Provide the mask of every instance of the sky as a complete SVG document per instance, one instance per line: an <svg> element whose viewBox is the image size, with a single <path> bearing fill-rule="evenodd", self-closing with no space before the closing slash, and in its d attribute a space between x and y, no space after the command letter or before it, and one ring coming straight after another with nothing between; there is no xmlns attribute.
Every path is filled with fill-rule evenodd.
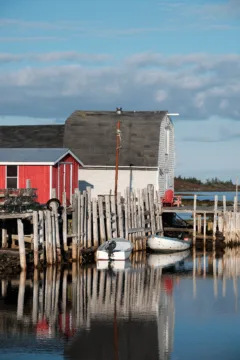
<svg viewBox="0 0 240 360"><path fill-rule="evenodd" d="M171 113L179 113L179 117L172 117L175 128L176 150L176 175L193 176L203 179L217 176L222 179L235 179L240 173L240 166L237 160L240 141L240 41L240 0L43 0L39 1L25 0L0 0L0 125L62 123L75 110L114 110L118 105L127 110L167 110Z"/></svg>

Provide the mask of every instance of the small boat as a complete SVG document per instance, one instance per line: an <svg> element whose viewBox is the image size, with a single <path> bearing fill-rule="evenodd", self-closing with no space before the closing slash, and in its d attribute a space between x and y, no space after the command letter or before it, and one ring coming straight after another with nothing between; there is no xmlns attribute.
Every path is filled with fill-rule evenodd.
<svg viewBox="0 0 240 360"><path fill-rule="evenodd" d="M163 254L165 253L160 254L154 253L149 255L147 260L148 266L155 268L157 267L166 268L170 266L174 265L182 261L187 258L190 254L190 250L186 250L181 252L176 252L168 254Z"/></svg>
<svg viewBox="0 0 240 360"><path fill-rule="evenodd" d="M117 271L126 270L131 268L131 262L128 258L126 261L115 261L101 260L97 261L97 270L108 270L110 266L113 271Z"/></svg>
<svg viewBox="0 0 240 360"><path fill-rule="evenodd" d="M185 239L167 237L165 236L153 235L148 238L147 243L148 246L151 250L161 252L170 252L183 251L189 249L192 243L192 242L189 238L185 237L183 238Z"/></svg>
<svg viewBox="0 0 240 360"><path fill-rule="evenodd" d="M133 247L131 242L123 238L116 238L107 241L101 245L99 247L96 254L96 260L122 260L120 261L126 260L130 257Z"/></svg>

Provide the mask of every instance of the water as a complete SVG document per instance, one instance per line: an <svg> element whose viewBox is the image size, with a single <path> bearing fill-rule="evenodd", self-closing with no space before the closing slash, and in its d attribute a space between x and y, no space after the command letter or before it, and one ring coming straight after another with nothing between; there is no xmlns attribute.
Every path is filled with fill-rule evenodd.
<svg viewBox="0 0 240 360"><path fill-rule="evenodd" d="M197 192L193 191L195 192L176 192L176 196L178 194L182 194L183 201L184 203L184 199L193 199L193 194L196 194L199 200L214 200L214 196L217 195L219 200L222 201L224 194L226 197L226 201L234 201L234 196L236 196L236 192Z"/></svg>
<svg viewBox="0 0 240 360"><path fill-rule="evenodd" d="M222 359L234 360L239 358L240 319L238 290L240 270L240 249L226 250L224 254L187 252L181 253L173 258L168 255L158 255L134 254L133 259L122 269L108 269L106 263L101 263L101 271L95 264L81 269L74 263L71 268L59 270L50 267L43 273L36 271L30 277L21 272L19 277L8 279L0 278L0 359L8 360L23 359L35 359L56 360L60 359L139 360Z"/></svg>

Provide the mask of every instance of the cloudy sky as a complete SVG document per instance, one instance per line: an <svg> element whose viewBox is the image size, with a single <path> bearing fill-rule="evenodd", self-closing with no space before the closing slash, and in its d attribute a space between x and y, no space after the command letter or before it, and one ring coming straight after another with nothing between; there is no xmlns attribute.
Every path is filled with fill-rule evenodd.
<svg viewBox="0 0 240 360"><path fill-rule="evenodd" d="M180 117L174 117L176 142L176 173L187 176L191 175L203 178L218 176L224 179L235 178L240 172L240 163L238 159L240 140L240 0L54 0L0 0L0 124L46 123L61 122L75 109L92 110L113 110L119 105L128 110L167 110L172 113L179 113Z"/></svg>

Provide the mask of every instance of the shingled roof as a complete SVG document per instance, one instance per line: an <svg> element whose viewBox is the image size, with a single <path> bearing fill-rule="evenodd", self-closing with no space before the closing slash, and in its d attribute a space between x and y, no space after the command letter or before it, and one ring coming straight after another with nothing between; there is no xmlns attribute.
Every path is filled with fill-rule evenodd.
<svg viewBox="0 0 240 360"><path fill-rule="evenodd" d="M140 166L153 167L157 166L160 129L161 123L168 111L148 112L123 112L119 115L115 112L106 112L74 111L66 121L65 126L63 146L70 149L83 161L84 165L114 166L115 162L116 144L116 123L119 118L121 121L121 134L122 140L121 145L119 166L128 166L131 164L134 166Z"/></svg>
<svg viewBox="0 0 240 360"><path fill-rule="evenodd" d="M64 125L26 125L22 126L0 126L0 148L58 148L63 147Z"/></svg>

